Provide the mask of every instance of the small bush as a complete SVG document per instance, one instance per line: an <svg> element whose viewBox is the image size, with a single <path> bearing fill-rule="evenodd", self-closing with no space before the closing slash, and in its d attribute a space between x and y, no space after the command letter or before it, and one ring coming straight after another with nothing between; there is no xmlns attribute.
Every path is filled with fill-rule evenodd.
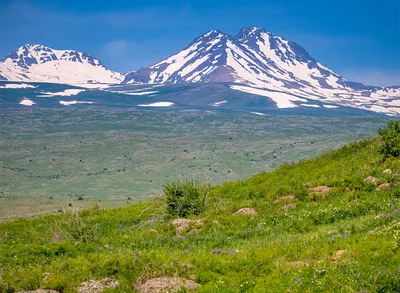
<svg viewBox="0 0 400 293"><path fill-rule="evenodd" d="M163 185L163 191L166 201L168 214L174 216L185 217L191 215L195 215L199 214L203 211L205 203L206 197L210 188L210 184L201 184L195 180L190 181L178 182L173 182L169 184Z"/></svg>
<svg viewBox="0 0 400 293"><path fill-rule="evenodd" d="M378 133L380 137L381 143L378 151L379 153L384 155L385 157L386 158L390 156L396 157L400 157L400 121L389 121L386 128L380 129Z"/></svg>
<svg viewBox="0 0 400 293"><path fill-rule="evenodd" d="M95 225L82 218L77 209L65 215L65 217L61 220L56 222L56 230L58 230L59 234L62 235L65 240L72 241L77 242L75 241L87 242L94 241L96 237L97 231L97 225Z"/></svg>

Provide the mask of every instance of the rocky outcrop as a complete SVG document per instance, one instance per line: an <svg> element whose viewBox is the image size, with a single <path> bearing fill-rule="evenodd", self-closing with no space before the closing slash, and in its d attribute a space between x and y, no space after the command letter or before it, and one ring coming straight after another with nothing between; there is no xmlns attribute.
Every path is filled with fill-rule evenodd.
<svg viewBox="0 0 400 293"><path fill-rule="evenodd" d="M258 215L258 213L255 209L251 208L242 208L240 209L233 214L234 216L239 215L249 215L253 216Z"/></svg>
<svg viewBox="0 0 400 293"><path fill-rule="evenodd" d="M200 286L199 284L191 280L179 277L156 277L158 278L144 279L139 280L136 284L135 289L140 293L163 293L170 292L168 293L177 292L183 290L189 291L194 290Z"/></svg>

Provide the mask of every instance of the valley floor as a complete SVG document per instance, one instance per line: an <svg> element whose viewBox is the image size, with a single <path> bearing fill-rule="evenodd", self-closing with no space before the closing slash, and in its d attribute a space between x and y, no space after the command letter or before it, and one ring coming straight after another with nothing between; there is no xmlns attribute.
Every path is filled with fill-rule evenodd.
<svg viewBox="0 0 400 293"><path fill-rule="evenodd" d="M87 208L96 204L101 208L126 206L137 200L158 194L162 184L186 178L194 178L216 184L243 179L260 172L273 170L281 164L311 157L373 134L385 124L386 118L378 117L329 118L294 116L259 116L252 114L225 114L217 111L189 113L117 110L53 109L1 109L0 122L0 221L35 216L77 208Z"/></svg>

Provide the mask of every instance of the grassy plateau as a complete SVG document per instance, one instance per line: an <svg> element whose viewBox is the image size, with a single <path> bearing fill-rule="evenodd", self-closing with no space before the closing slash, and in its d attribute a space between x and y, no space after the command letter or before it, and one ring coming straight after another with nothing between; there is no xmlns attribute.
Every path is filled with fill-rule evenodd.
<svg viewBox="0 0 400 293"><path fill-rule="evenodd" d="M203 182L210 181L215 184L247 178L262 171L271 171L283 163L309 158L356 140L372 135L387 122L383 117L326 118L291 116L259 116L250 113L233 115L217 111L163 112L125 110L45 109L1 109L0 121L0 222L23 217L30 217L72 208L88 208L96 204L101 208L125 206L138 199L142 199L160 192L161 185L175 180L188 179L197 179Z"/></svg>

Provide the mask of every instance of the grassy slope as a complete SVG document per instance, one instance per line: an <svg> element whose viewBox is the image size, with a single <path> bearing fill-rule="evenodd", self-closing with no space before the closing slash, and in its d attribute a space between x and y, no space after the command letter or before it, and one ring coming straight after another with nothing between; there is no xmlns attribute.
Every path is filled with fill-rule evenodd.
<svg viewBox="0 0 400 293"><path fill-rule="evenodd" d="M247 180L229 183L214 188L208 199L206 212L194 218L205 220L205 228L197 234L177 238L169 217L165 214L161 200L148 201L113 210L102 210L94 208L77 215L70 213L0 224L0 265L2 272L3 283L17 289L52 288L74 293L77 286L85 280L112 275L120 280L120 293L133 291L135 280L141 276L177 275L193 279L201 284L200 292L400 292L400 213L393 212L400 207L400 176L381 174L384 169L400 170L400 159L389 159L382 164L376 150L376 140L370 139L344 147L338 150L298 164L285 165L270 173L262 173ZM364 177L375 176L382 182L389 182L395 187L388 191L376 191L374 186L363 182ZM308 187L323 185L334 187L325 198L307 195ZM280 208L288 202L273 203L277 198L291 193L296 196L296 207L285 212ZM259 213L257 217L232 216L233 212L242 207L254 207ZM337 262L331 259L336 250L349 250ZM310 265L303 267L292 267L292 261L303 261Z"/></svg>

